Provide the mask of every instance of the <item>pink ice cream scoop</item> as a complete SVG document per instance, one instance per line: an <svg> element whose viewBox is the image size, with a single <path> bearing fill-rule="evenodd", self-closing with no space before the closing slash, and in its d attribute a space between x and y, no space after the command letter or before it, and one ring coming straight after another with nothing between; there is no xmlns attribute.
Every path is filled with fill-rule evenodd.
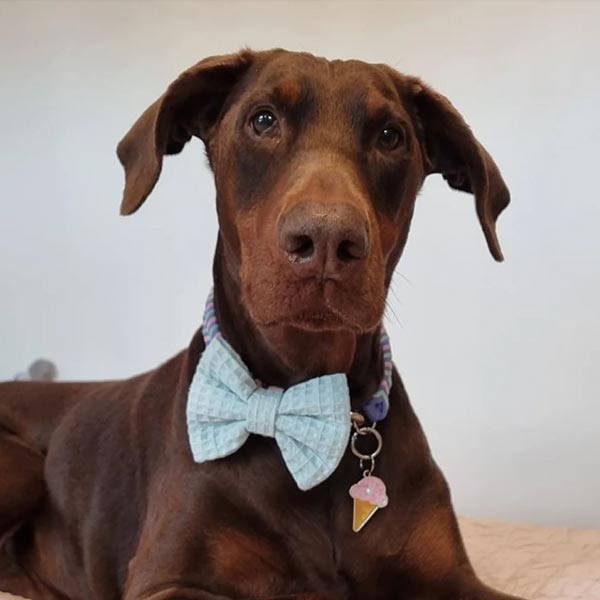
<svg viewBox="0 0 600 600"><path fill-rule="evenodd" d="M386 487L383 481L377 477L373 476L367 476L362 479L351 487L349 491L351 497L357 500L366 501L381 508L387 506L388 502L388 498L386 492Z"/></svg>

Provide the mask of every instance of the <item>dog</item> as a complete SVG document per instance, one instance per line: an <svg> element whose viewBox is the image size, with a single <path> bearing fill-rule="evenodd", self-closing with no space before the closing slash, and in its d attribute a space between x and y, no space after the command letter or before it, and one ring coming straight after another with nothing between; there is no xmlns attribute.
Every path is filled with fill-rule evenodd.
<svg viewBox="0 0 600 600"><path fill-rule="evenodd" d="M189 406L195 374L213 345L199 329L185 350L156 369L125 381L70 383L10 382L0 384L0 589L36 600L205 600L286 598L296 600L507 600L512 597L490 589L477 578L466 555L444 477L436 465L396 370L390 371L388 416L373 426L362 411L381 384L386 367L381 325L390 281L405 245L418 191L428 174L440 173L451 187L473 195L480 224L493 259L503 259L495 228L497 218L511 198L498 168L451 103L420 80L379 64L325 59L279 49L206 58L181 74L141 116L117 147L126 178L121 213L128 216L139 209L159 179L164 155L178 154L193 136L202 139L215 178L219 228L214 264L214 305L220 337L257 382L262 400L311 380L346 381L349 407L344 443L353 442L316 484L300 489L282 457L285 452L271 436L248 434L237 450L211 460L198 460L192 451ZM385 487L387 496L355 530L357 498L348 491L368 477ZM208 411L217 403L209 393Z"/></svg>

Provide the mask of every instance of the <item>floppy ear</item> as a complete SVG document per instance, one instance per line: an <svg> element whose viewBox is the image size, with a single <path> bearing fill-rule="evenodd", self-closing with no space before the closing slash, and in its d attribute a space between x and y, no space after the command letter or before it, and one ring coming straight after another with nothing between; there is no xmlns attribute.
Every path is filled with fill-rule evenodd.
<svg viewBox="0 0 600 600"><path fill-rule="evenodd" d="M254 54L248 50L237 54L207 58L184 72L169 86L166 92L143 113L118 145L117 155L125 170L125 186L120 214L128 215L136 211L154 188L160 174L164 154L178 154L194 134L206 143L210 137L211 131L218 119L228 94L253 61Z"/></svg>
<svg viewBox="0 0 600 600"><path fill-rule="evenodd" d="M476 211L491 254L498 261L503 261L503 256L496 233L496 221L499 215L510 202L510 193L495 162L475 137L467 124L448 99L434 91L417 79L409 78L409 89L416 112L424 149L427 174L440 173L452 188L473 194L475 198Z"/></svg>

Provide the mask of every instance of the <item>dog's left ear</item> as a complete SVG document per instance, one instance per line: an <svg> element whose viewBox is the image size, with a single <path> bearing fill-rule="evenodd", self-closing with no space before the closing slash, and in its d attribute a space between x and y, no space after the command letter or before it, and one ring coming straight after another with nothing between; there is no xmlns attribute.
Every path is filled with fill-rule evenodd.
<svg viewBox="0 0 600 600"><path fill-rule="evenodd" d="M128 215L136 211L152 191L160 175L164 155L179 153L194 134L206 143L226 101L228 94L253 62L254 54L250 50L235 54L207 58L184 72L169 86L166 92L143 113L118 145L117 155L125 170L126 181L120 214Z"/></svg>
<svg viewBox="0 0 600 600"><path fill-rule="evenodd" d="M440 173L452 188L475 195L476 211L491 254L498 261L503 261L503 256L496 233L496 221L499 215L510 202L510 193L495 162L475 137L470 128L448 99L433 90L415 78L407 78L404 88L416 113L417 131L422 139L427 173Z"/></svg>

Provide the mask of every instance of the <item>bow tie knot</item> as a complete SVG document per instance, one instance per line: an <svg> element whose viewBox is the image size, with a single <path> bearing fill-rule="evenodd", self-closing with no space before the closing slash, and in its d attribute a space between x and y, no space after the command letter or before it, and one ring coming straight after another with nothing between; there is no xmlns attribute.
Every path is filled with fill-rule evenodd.
<svg viewBox="0 0 600 600"><path fill-rule="evenodd" d="M251 394L248 399L245 429L250 433L270 437L275 437L277 413L284 394L284 390L280 388L274 387L265 388L257 387Z"/></svg>

